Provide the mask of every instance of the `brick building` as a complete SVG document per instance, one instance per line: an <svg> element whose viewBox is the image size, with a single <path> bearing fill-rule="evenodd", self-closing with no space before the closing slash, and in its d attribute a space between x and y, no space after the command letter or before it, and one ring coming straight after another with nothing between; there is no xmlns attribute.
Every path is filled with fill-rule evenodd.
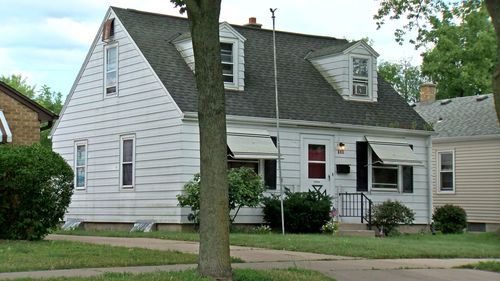
<svg viewBox="0 0 500 281"><path fill-rule="evenodd" d="M47 122L46 128L51 128L53 121L59 117L33 101L5 83L0 80L0 144L6 143L27 145L40 142L40 138L41 122Z"/></svg>

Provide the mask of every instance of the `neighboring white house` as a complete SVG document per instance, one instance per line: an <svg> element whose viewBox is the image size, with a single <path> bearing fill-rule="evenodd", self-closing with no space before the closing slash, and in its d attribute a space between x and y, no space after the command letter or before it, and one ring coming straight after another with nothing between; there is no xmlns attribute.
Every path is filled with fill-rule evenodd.
<svg viewBox="0 0 500 281"><path fill-rule="evenodd" d="M112 7L107 13L66 101L59 120L52 132L53 149L64 157L75 170L75 190L66 217L93 223L131 223L142 220L154 221L161 226L187 223L188 208L179 208L176 196L183 191L183 185L199 171L199 141L197 117L197 94L194 73L194 58L187 19ZM317 187L334 196L336 208L342 205L341 212L345 221L361 219L344 217L358 211L360 201L347 202L349 196L337 197L339 193L363 193L376 203L389 199L401 201L416 212L416 224L429 224L432 210L430 179L431 132L425 130L426 123L376 72L378 54L363 41L351 42L342 39L285 32L276 32L280 109L282 165L284 186L294 191L306 191ZM276 136L275 119L272 32L257 25L238 26L225 23L220 24L221 53L226 91L228 138L228 163L229 167L250 166L263 176L270 193L276 192L276 148L272 140ZM258 223L262 221L261 209L246 209L239 212L237 223Z"/></svg>
<svg viewBox="0 0 500 281"><path fill-rule="evenodd" d="M433 139L433 183L434 207L450 204L461 206L467 212L468 227L469 231L493 231L500 230L500 127L496 113L492 94L452 98L452 99L435 100L436 96L435 86L425 84L424 89L426 93L421 101L415 108L433 127L438 134Z"/></svg>

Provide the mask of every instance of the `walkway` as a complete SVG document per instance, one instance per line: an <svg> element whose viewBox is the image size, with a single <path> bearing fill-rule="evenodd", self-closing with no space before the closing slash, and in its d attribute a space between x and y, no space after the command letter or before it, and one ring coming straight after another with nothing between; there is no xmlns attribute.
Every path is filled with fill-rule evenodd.
<svg viewBox="0 0 500 281"><path fill-rule="evenodd" d="M231 246L231 255L243 259L246 263L234 263L232 268L244 268L263 269L296 267L316 270L339 281L369 280L376 281L398 280L403 281L429 280L446 281L481 281L485 280L500 281L500 274L491 272L452 268L461 265L475 263L482 260L474 259L382 259L373 260L299 252L273 250L247 247ZM197 253L198 247L198 242L175 241L146 238L129 238L53 235L48 235L47 240L67 240L119 246L164 250L173 250L190 253ZM0 273L0 279L9 279L25 277L33 277L90 276L99 275L105 272L121 272L140 273L144 272L182 270L196 267L196 265L167 265L163 266L149 266L127 267L77 269L4 273Z"/></svg>

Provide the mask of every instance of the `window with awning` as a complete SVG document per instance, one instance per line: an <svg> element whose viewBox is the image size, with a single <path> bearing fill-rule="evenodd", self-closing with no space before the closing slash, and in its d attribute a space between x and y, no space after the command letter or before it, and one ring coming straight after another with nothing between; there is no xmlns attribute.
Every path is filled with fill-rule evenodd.
<svg viewBox="0 0 500 281"><path fill-rule="evenodd" d="M10 129L6 119L3 112L1 110L0 112L0 143L12 143L12 133Z"/></svg>
<svg viewBox="0 0 500 281"><path fill-rule="evenodd" d="M259 130L249 130L247 131L228 131L227 136L227 143L230 153L231 158L238 159L278 159L278 152L276 147L267 131Z"/></svg>
<svg viewBox="0 0 500 281"><path fill-rule="evenodd" d="M266 189L276 189L276 160L278 157L278 153L276 145L276 138L270 136L268 132L264 130L228 130L227 136L228 154L228 169L232 168L247 167L252 169L263 178Z"/></svg>
<svg viewBox="0 0 500 281"><path fill-rule="evenodd" d="M405 193L413 193L413 167L423 165L414 152L413 147L404 138L394 138L374 137L366 136L366 142L358 142L356 146L357 150L356 154L357 158L357 191L363 191L376 190L397 191Z"/></svg>
<svg viewBox="0 0 500 281"><path fill-rule="evenodd" d="M417 157L405 139L394 138L390 138L372 137L366 136L366 140L367 140L371 148L378 158L373 162L382 162L379 164L390 165L405 165L410 166L423 165L421 161Z"/></svg>

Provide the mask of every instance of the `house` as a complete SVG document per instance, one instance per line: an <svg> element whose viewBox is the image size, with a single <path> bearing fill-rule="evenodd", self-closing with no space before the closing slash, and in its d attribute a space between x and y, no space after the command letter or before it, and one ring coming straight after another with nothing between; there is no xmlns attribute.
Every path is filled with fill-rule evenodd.
<svg viewBox="0 0 500 281"><path fill-rule="evenodd" d="M18 145L28 145L40 142L40 130L50 128L53 122L58 116L38 104L0 80L0 145L8 143ZM41 128L41 123L47 122L46 128Z"/></svg>
<svg viewBox="0 0 500 281"><path fill-rule="evenodd" d="M197 118L197 94L194 73L194 59L187 18L183 18L112 7L108 11L66 101L60 118L52 131L53 148L76 170L75 190L66 218L84 221L87 227L103 227L110 222L115 226L129 227L131 223L147 220L156 222L159 228L181 228L188 220L189 208L179 208L176 196L183 191L183 185L199 171L199 138ZM401 201L416 212L416 224L429 224L432 211L429 162L431 150L430 131L426 130L426 123L376 72L378 53L363 41L351 42L342 39L285 32L276 32L280 107L280 135L284 186L293 191L321 190L334 196L336 205L345 221L361 222L360 217L367 212L368 204L361 210L361 195L375 203L391 199ZM276 137L273 64L272 32L254 24L239 26L222 22L220 26L221 53L226 93L229 167L252 166L264 179L269 193L276 193L276 166L277 150L274 143ZM253 224L262 222L261 209L241 209L236 223Z"/></svg>
<svg viewBox="0 0 500 281"><path fill-rule="evenodd" d="M416 111L433 126L437 134L432 140L433 144L433 191L434 207L450 204L461 206L467 213L469 231L495 231L500 229L500 128L496 113L492 94L452 98L435 101L436 91L434 85L423 85L421 102L415 106Z"/></svg>

